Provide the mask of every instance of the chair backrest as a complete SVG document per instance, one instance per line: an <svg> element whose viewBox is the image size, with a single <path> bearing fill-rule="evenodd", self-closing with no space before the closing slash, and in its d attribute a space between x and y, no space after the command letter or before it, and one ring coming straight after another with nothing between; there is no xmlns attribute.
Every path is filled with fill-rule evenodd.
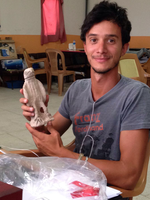
<svg viewBox="0 0 150 200"><path fill-rule="evenodd" d="M147 174L149 161L150 155L150 138L148 142L147 149L145 159L143 169L140 177L137 183L135 188L134 189L134 194L138 195L142 193L144 190L146 184L147 178Z"/></svg>
<svg viewBox="0 0 150 200"><path fill-rule="evenodd" d="M130 78L141 81L141 82L146 83L147 83L147 76L146 78L144 74L146 73L142 68L142 67L137 56L137 54L126 53L125 55L121 57L119 63L119 67L118 71L123 75L129 78Z"/></svg>
<svg viewBox="0 0 150 200"><path fill-rule="evenodd" d="M32 64L28 61L31 61L31 59L27 52L25 48L22 48L23 54L27 64L27 67L32 67Z"/></svg>
<svg viewBox="0 0 150 200"><path fill-rule="evenodd" d="M62 70L65 71L66 71L65 62L65 58L63 52L59 51L61 50L53 49L46 49L46 53L49 60L50 65L51 67L51 71L53 72L57 72L59 71L58 64L58 55L60 56L62 65Z"/></svg>

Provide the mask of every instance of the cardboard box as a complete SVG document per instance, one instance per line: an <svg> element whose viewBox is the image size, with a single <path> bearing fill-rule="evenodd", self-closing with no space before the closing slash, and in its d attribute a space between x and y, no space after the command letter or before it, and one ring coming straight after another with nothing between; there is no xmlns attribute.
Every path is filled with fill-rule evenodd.
<svg viewBox="0 0 150 200"><path fill-rule="evenodd" d="M0 183L0 200L22 200L22 189L18 188L8 184L1 182Z"/></svg>
<svg viewBox="0 0 150 200"><path fill-rule="evenodd" d="M17 54L15 46L15 42L12 40L0 40L0 60L17 59Z"/></svg>

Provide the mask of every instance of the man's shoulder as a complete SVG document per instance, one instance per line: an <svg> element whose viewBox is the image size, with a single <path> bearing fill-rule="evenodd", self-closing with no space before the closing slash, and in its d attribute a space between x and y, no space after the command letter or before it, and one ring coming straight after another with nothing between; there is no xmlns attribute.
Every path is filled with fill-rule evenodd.
<svg viewBox="0 0 150 200"><path fill-rule="evenodd" d="M81 79L77 80L74 82L73 82L72 86L75 90L77 88L78 89L82 89L89 88L91 85L91 79L89 78L85 79Z"/></svg>
<svg viewBox="0 0 150 200"><path fill-rule="evenodd" d="M83 96L87 95L87 93L89 93L91 86L91 79L79 79L72 83L68 90L66 94L68 97L68 95L73 98L75 99L77 97L79 98L81 95L83 99Z"/></svg>
<svg viewBox="0 0 150 200"><path fill-rule="evenodd" d="M122 80L120 85L124 87L124 89L133 90L134 89L135 90L139 90L143 88L148 89L146 90L150 90L149 86L144 83L137 80L133 80L133 79L122 76L121 80L122 78Z"/></svg>
<svg viewBox="0 0 150 200"><path fill-rule="evenodd" d="M87 84L91 83L91 79L90 78L86 78L84 79L79 79L74 82L74 83L79 84Z"/></svg>

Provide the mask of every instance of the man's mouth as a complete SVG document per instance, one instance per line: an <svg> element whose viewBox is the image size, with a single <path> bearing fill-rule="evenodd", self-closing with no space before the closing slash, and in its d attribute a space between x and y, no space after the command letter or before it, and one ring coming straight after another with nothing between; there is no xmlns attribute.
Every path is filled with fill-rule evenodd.
<svg viewBox="0 0 150 200"><path fill-rule="evenodd" d="M106 56L92 56L92 59L96 60L98 62L104 62L108 61L110 57Z"/></svg>

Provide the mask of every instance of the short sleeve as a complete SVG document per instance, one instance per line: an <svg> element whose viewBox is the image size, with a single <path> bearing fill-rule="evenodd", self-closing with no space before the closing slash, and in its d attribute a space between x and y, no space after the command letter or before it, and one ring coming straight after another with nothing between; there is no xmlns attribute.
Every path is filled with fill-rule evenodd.
<svg viewBox="0 0 150 200"><path fill-rule="evenodd" d="M145 129L149 129L150 127L150 88L146 86L142 86L144 87L138 89L138 90L133 91L133 92L129 97L125 104L121 114L121 132L122 130L126 130Z"/></svg>
<svg viewBox="0 0 150 200"><path fill-rule="evenodd" d="M69 115L70 110L70 106L71 98L72 95L70 94L72 93L75 82L71 84L71 85L65 94L65 95L58 110L60 114L64 117L68 119L70 119L70 113Z"/></svg>

